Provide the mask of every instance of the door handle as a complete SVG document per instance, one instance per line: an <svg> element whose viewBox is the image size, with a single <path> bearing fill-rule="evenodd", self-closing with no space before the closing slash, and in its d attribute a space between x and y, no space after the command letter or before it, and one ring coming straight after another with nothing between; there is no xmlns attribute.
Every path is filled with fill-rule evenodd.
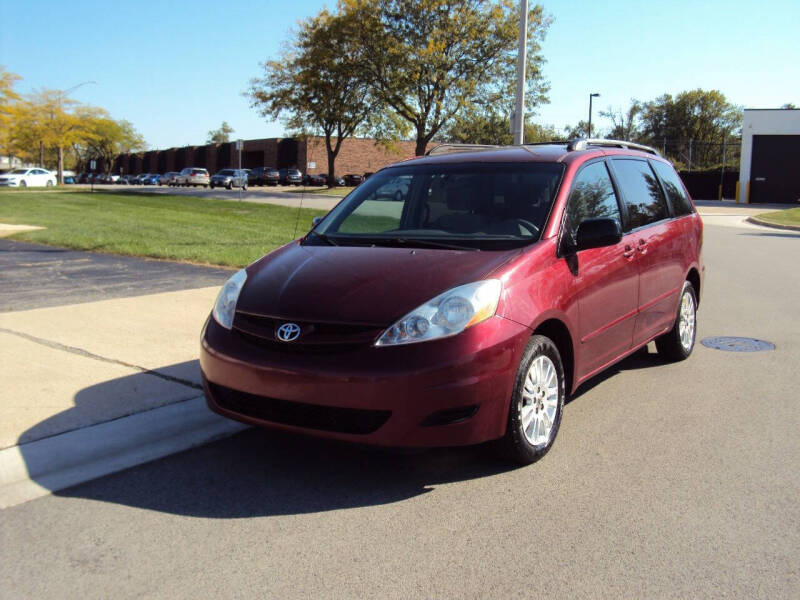
<svg viewBox="0 0 800 600"><path fill-rule="evenodd" d="M635 252L635 251L630 245L626 245L623 252L623 256L626 258L632 258Z"/></svg>
<svg viewBox="0 0 800 600"><path fill-rule="evenodd" d="M638 249L640 253L645 254L647 251L647 244L646 240L642 239L640 239L638 243Z"/></svg>

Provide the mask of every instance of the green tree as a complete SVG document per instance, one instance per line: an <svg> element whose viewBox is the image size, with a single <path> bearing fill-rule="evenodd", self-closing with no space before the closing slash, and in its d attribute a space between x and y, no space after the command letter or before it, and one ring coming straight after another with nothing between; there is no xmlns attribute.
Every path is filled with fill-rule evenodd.
<svg viewBox="0 0 800 600"><path fill-rule="evenodd" d="M620 108L615 109L609 106L605 111L600 111L600 116L608 118L612 121L612 128L606 137L610 139L629 141L636 141L641 135L639 123L639 117L642 111L642 104L636 100L631 100L631 103L627 111Z"/></svg>
<svg viewBox="0 0 800 600"><path fill-rule="evenodd" d="M564 134L567 139L584 138L591 138L595 137L597 130L596 124L592 123L590 131L588 122L584 120L580 120L577 125L574 126L568 125L564 127Z"/></svg>
<svg viewBox="0 0 800 600"><path fill-rule="evenodd" d="M219 129L209 131L207 141L208 144L215 144L226 143L230 141L230 137L234 130L226 121L223 121Z"/></svg>
<svg viewBox="0 0 800 600"><path fill-rule="evenodd" d="M441 135L437 136L436 141L471 144L510 145L513 144L513 135L510 130L510 123L509 118L495 113L484 112L460 114L450 121ZM525 141L529 143L562 140L563 136L551 125L545 125L530 123L525 124Z"/></svg>
<svg viewBox="0 0 800 600"><path fill-rule="evenodd" d="M652 101L644 103L641 114L641 138L647 143L660 147L665 140L669 142L672 157L679 162L686 162L691 154L691 162L695 165L706 166L718 163L720 159L720 151L723 140L740 133L743 112L741 108L729 103L723 94L716 90L707 91L697 89L682 92L674 97L667 93Z"/></svg>
<svg viewBox="0 0 800 600"><path fill-rule="evenodd" d="M409 124L416 140L416 155L424 154L428 143L455 117L473 107L512 106L515 84L519 18L518 3L508 0L340 0L339 11L344 18L359 25L355 32L357 61L369 79L376 98ZM548 87L541 73L543 59L540 44L551 21L538 4L530 10L529 20L526 106L530 109L545 101Z"/></svg>
<svg viewBox="0 0 800 600"><path fill-rule="evenodd" d="M73 146L82 169L88 159L97 159L104 164L106 172L110 172L117 157L123 154L141 151L146 149L146 143L141 134L137 132L131 123L125 120L115 120L102 109L95 109L84 112L86 136Z"/></svg>
<svg viewBox="0 0 800 600"><path fill-rule="evenodd" d="M371 94L362 69L356 58L356 32L362 24L346 17L323 10L317 16L300 23L299 29L294 38L278 59L263 63L264 77L252 79L247 94L253 106L264 116L270 118L282 118L288 128L312 134L321 133L325 138L330 186L335 180L335 161L344 140L354 135L371 113L380 109Z"/></svg>

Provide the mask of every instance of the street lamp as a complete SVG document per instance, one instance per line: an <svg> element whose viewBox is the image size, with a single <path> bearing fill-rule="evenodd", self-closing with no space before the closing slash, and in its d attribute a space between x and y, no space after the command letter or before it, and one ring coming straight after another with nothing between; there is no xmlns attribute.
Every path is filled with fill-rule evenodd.
<svg viewBox="0 0 800 600"><path fill-rule="evenodd" d="M587 137L591 137L592 110L592 101L594 97L598 97L601 95L598 93L589 93L589 111L588 128Z"/></svg>
<svg viewBox="0 0 800 600"><path fill-rule="evenodd" d="M76 85L64 91L61 91L58 95L58 110L61 111L64 98L70 93L87 84L96 84L97 82L93 80L87 80ZM63 185L63 148L59 142L58 150L57 175L57 181L59 185Z"/></svg>
<svg viewBox="0 0 800 600"><path fill-rule="evenodd" d="M516 93L515 109L513 113L512 124L513 142L516 146L524 143L524 137L525 119L524 115L525 109L524 101L527 39L528 0L520 0L520 14L517 70Z"/></svg>

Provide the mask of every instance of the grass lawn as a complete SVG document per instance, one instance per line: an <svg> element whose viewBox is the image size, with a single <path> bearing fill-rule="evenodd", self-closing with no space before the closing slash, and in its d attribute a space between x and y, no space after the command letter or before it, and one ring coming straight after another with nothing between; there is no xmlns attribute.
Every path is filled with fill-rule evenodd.
<svg viewBox="0 0 800 600"><path fill-rule="evenodd" d="M355 187L339 187L329 188L325 187L319 188L312 188L303 187L285 190L285 191L293 193L300 193L335 196L342 197L346 196Z"/></svg>
<svg viewBox="0 0 800 600"><path fill-rule="evenodd" d="M302 235L311 228L311 220L325 211L252 203L181 196L141 194L120 192L108 193L81 191L44 190L0 190L0 223L43 226L47 229L15 234L14 239L92 251L237 267L246 265L269 251Z"/></svg>
<svg viewBox="0 0 800 600"><path fill-rule="evenodd" d="M763 213L756 216L757 219L772 223L783 225L789 225L800 226L800 208L793 208L776 212Z"/></svg>

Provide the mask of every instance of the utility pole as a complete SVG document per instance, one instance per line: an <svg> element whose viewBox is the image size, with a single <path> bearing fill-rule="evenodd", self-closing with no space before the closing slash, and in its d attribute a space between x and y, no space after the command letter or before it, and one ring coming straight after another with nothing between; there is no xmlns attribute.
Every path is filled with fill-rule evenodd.
<svg viewBox="0 0 800 600"><path fill-rule="evenodd" d="M598 93L589 93L589 116L587 129L588 129L587 133L587 137L590 138L592 137L592 129L591 125L592 121L592 103L593 97L598 97L601 95Z"/></svg>
<svg viewBox="0 0 800 600"><path fill-rule="evenodd" d="M520 0L520 17L519 40L517 67L516 97L515 108L513 115L513 141L514 145L520 145L524 143L525 114L525 104L524 100L525 92L525 81L527 40L528 0Z"/></svg>

